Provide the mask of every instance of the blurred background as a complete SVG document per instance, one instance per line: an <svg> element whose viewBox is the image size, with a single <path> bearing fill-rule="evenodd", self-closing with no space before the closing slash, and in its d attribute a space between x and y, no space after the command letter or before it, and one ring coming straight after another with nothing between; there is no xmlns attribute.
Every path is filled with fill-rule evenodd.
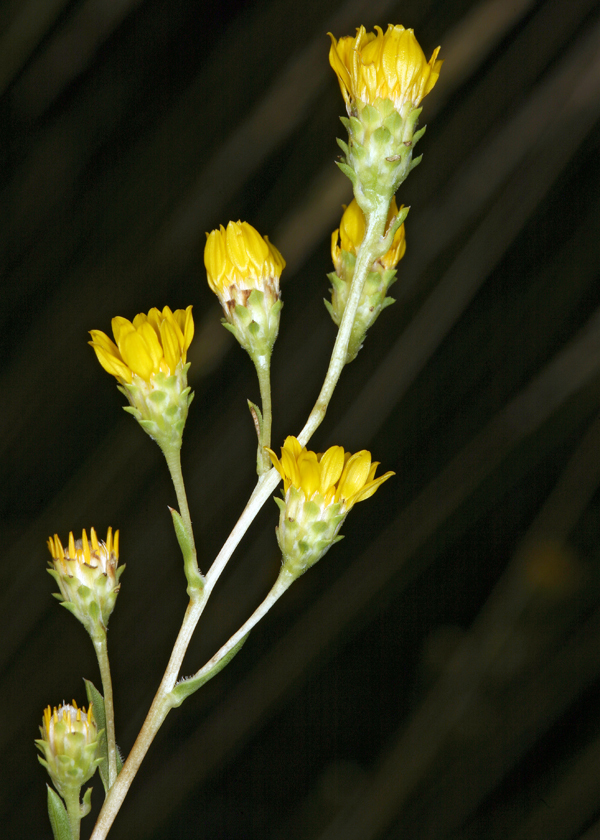
<svg viewBox="0 0 600 840"><path fill-rule="evenodd" d="M86 344L90 328L109 330L111 316L193 304L197 334L190 353L194 400L184 438L183 465L204 571L233 526L254 484L255 438L245 399L259 400L252 363L220 324L220 307L206 285L202 256L206 232L230 219L248 220L285 255L282 325L273 362L274 444L300 430L318 392L336 332L321 300L328 292L330 236L352 192L335 164L343 101L328 59L328 30L337 37L390 21L414 28L427 57L439 43L445 61L438 85L424 103L423 161L401 188L397 201L412 207L406 224L407 250L392 291L397 303L382 314L357 359L346 370L313 447L366 448L397 476L348 517L344 539L281 599L228 668L170 715L154 744L110 835L117 839L216 838L235 840L591 840L600 836L600 282L600 4L595 0L258 0L5 0L0 7L1 393L1 431L0 822L5 838L50 838L43 773L33 744L45 705L85 699L82 676L100 682L92 650L83 628L51 598L45 542L49 534L119 526L126 574L109 635L120 747L126 755L150 705L186 606L184 579L167 505L176 503L160 450L121 409L123 399ZM277 574L276 505L269 500L223 574L185 660L185 674L200 667L257 606ZM103 799L95 779L94 814Z"/></svg>

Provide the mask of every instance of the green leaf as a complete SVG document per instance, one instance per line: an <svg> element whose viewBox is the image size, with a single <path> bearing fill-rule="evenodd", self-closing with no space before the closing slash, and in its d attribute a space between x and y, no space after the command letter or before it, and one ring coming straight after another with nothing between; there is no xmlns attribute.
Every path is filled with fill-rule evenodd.
<svg viewBox="0 0 600 840"><path fill-rule="evenodd" d="M174 687L170 693L173 700L173 707L178 707L189 696L196 691L221 671L234 657L241 649L249 635L248 633L221 659L214 665L212 669L200 675L183 680Z"/></svg>
<svg viewBox="0 0 600 840"><path fill-rule="evenodd" d="M108 749L106 734L106 721L105 706L103 697L91 681L84 678L88 703L92 705L93 709L93 714L99 733L99 740L98 755L102 760L99 766L99 772L105 791L108 792L109 786Z"/></svg>
<svg viewBox="0 0 600 840"><path fill-rule="evenodd" d="M336 315L331 303L326 299L322 299L334 323L339 326Z"/></svg>
<svg viewBox="0 0 600 840"><path fill-rule="evenodd" d="M356 183L357 177L355 171L349 166L345 163L336 160L336 164L341 171L349 178L353 185Z"/></svg>
<svg viewBox="0 0 600 840"><path fill-rule="evenodd" d="M62 800L56 792L47 784L48 794L48 810L49 818L54 838L54 840L73 840L69 818L65 807Z"/></svg>
<svg viewBox="0 0 600 840"><path fill-rule="evenodd" d="M184 562L184 570L188 584L188 593L191 589L198 590L202 590L204 586L204 579L199 570L196 561L193 540L191 536L188 532L180 515L177 511L169 507L172 516L175 533L181 550Z"/></svg>
<svg viewBox="0 0 600 840"><path fill-rule="evenodd" d="M92 787L89 787L85 792L82 802L81 807L81 817L87 816L91 809L91 801Z"/></svg>

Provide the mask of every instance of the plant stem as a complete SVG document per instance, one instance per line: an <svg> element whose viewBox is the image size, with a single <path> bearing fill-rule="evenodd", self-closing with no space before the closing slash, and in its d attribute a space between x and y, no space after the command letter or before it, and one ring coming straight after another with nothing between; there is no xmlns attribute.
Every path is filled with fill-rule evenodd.
<svg viewBox="0 0 600 840"><path fill-rule="evenodd" d="M80 836L81 811L80 798L80 789L70 789L64 792L64 796L67 813L69 818L72 836L73 840L79 840Z"/></svg>
<svg viewBox="0 0 600 840"><path fill-rule="evenodd" d="M103 629L102 633L92 639L96 653L102 681L105 710L107 748L108 754L109 788L113 785L117 777L117 756L113 694L110 668L108 655L106 631Z"/></svg>
<svg viewBox="0 0 600 840"><path fill-rule="evenodd" d="M271 469L271 462L265 447L271 447L272 408L271 399L270 368L270 354L267 356L255 356L254 360L260 388L262 417L261 432L259 436L257 459L257 468L260 477Z"/></svg>
<svg viewBox="0 0 600 840"><path fill-rule="evenodd" d="M187 532L189 541L193 554L193 561L195 566L195 570L200 576L197 560L197 555L191 519L181 467L181 452L180 447L174 446L163 449L164 454L176 494L180 514Z"/></svg>
<svg viewBox="0 0 600 840"><path fill-rule="evenodd" d="M195 679L209 673L253 628L266 614L289 587L296 578L288 571L283 566L275 583L264 600L249 618L204 666L195 673L191 679Z"/></svg>
<svg viewBox="0 0 600 840"><path fill-rule="evenodd" d="M104 840L116 816L136 774L154 738L172 707L172 703L169 694L176 682L187 647L207 599L201 596L190 600L168 664L150 709L133 747L106 798L91 836L91 840Z"/></svg>
<svg viewBox="0 0 600 840"><path fill-rule="evenodd" d="M382 197L377 207L367 216L365 234L357 255L354 274L347 301L337 335L326 376L318 398L302 431L298 436L299 441L304 447L323 420L332 396L342 371L346 363L348 347L355 318L369 270L375 260L382 255L384 234L391 198Z"/></svg>

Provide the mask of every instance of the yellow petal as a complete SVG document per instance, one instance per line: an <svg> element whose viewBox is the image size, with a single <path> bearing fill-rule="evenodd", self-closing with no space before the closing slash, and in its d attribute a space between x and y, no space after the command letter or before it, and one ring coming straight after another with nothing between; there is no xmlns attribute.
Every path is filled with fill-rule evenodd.
<svg viewBox="0 0 600 840"><path fill-rule="evenodd" d="M155 366L154 361L147 344L140 332L135 330L121 338L120 349L124 360L132 372L148 382L151 376L155 371ZM148 326L158 343L152 327Z"/></svg>
<svg viewBox="0 0 600 840"><path fill-rule="evenodd" d="M373 481L369 482L350 499L350 507L359 502L368 499L375 493L379 486L395 474L394 472L389 471Z"/></svg>
<svg viewBox="0 0 600 840"><path fill-rule="evenodd" d="M102 367L110 374L128 383L131 383L131 371L128 366L114 355L109 353L102 347L93 342L89 342L93 348Z"/></svg>
<svg viewBox="0 0 600 840"><path fill-rule="evenodd" d="M326 451L320 461L321 483L321 492L324 494L339 480L344 466L344 449L340 446L333 446Z"/></svg>
<svg viewBox="0 0 600 840"><path fill-rule="evenodd" d="M165 319L161 325L161 340L163 351L165 361L169 368L170 373L173 374L177 366L181 359L181 351L176 328L181 336L181 332L177 325Z"/></svg>
<svg viewBox="0 0 600 840"><path fill-rule="evenodd" d="M367 450L363 450L350 457L346 464L338 486L338 490L336 494L336 499L348 499L361 489L362 489L368 477L371 461L371 454Z"/></svg>
<svg viewBox="0 0 600 840"><path fill-rule="evenodd" d="M321 486L321 479L319 465L315 457L314 459L308 458L301 459L298 463L298 467L300 475L300 486L307 498L311 498L314 494L320 492Z"/></svg>
<svg viewBox="0 0 600 840"><path fill-rule="evenodd" d="M121 316L117 316L112 319L111 324L115 341L121 351L121 341L124 336L135 331L134 325L127 319Z"/></svg>

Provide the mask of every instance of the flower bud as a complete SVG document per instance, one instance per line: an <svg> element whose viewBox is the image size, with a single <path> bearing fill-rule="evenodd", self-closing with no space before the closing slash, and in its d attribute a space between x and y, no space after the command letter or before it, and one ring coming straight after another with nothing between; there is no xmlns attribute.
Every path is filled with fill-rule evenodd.
<svg viewBox="0 0 600 840"><path fill-rule="evenodd" d="M48 547L52 556L48 570L59 586L60 592L55 595L69 611L81 621L92 638L104 633L107 627L109 618L114 608L120 587L119 580L125 566L118 567L119 549L119 531L116 531L113 539L112 527L108 529L106 542L99 541L94 528L91 528L89 541L85 529L81 539L75 540L71 531L66 550L57 535L48 539Z"/></svg>
<svg viewBox="0 0 600 840"><path fill-rule="evenodd" d="M284 480L283 500L275 499L280 509L280 519L276 533L285 569L297 578L318 561L334 543L340 540L339 531L348 513L356 503L372 496L381 484L395 474L391 471L375 479L378 462L371 462L371 455L366 449L353 455L339 446L333 446L321 455L303 448L295 437L290 436L284 441L280 460L272 450L268 450L273 464Z"/></svg>
<svg viewBox="0 0 600 840"><path fill-rule="evenodd" d="M194 334L194 325L190 306L185 310L177 310L173 313L168 306L161 310L154 308L147 314L138 314L132 322L120 316L111 319L115 343L102 331L92 329L90 342L102 367L116 378L131 405L124 409L133 415L144 429L162 447L180 446L189 406L193 397L187 384L187 373L189 366L186 362L186 356Z"/></svg>
<svg viewBox="0 0 600 840"><path fill-rule="evenodd" d="M352 361L358 353L363 343L367 331L385 308L393 303L394 299L385 295L396 278L396 266L405 253L406 248L404 224L399 224L399 219L407 214L405 209L399 211L394 197L391 202L387 220L388 235L392 239L391 246L385 255L373 263L367 275L350 337L346 362ZM332 300L324 302L335 324L340 325L347 302L354 273L357 253L365 236L365 217L355 198L344 212L339 229L332 234L331 247L332 260L336 270L327 276L332 283Z"/></svg>
<svg viewBox="0 0 600 840"><path fill-rule="evenodd" d="M248 222L229 222L226 229L222 226L208 234L204 257L209 286L219 299L225 316L224 326L232 332L242 347L248 352L255 362L261 357L269 358L278 333L281 306L279 280L286 263L277 248L270 243L267 237L262 237Z"/></svg>
<svg viewBox="0 0 600 840"><path fill-rule="evenodd" d="M50 706L45 709L42 725L40 729L41 738L36 740L36 744L43 757L38 756L40 763L46 768L57 791L66 799L74 792L78 793L81 786L91 778L102 759L98 755L98 732L93 716L91 704L86 714L85 708L78 708L74 700L72 705L66 704L52 710Z"/></svg>
<svg viewBox="0 0 600 840"><path fill-rule="evenodd" d="M437 82L442 62L437 60L439 46L427 62L412 30L390 24L385 34L379 26L374 33L367 33L363 25L358 29L356 37L344 37L337 41L331 34L330 63L337 75L349 118L342 120L349 133L350 143L338 142L345 154L345 162L338 165L352 181L357 199L365 214L375 208L378 197L390 198L418 161L412 161L412 150L425 129L415 133L416 124L420 111L419 104Z"/></svg>

